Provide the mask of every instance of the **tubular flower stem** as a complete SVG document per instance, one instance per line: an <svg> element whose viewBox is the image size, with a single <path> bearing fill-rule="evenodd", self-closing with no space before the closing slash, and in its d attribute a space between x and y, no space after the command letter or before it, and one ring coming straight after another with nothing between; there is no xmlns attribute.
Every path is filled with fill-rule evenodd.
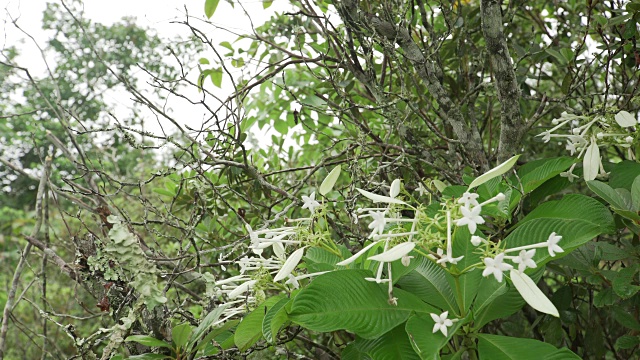
<svg viewBox="0 0 640 360"><path fill-rule="evenodd" d="M395 233L389 233L377 235L375 235L372 237L374 240L378 240L388 238L417 235L419 233L414 231L413 232Z"/></svg>
<svg viewBox="0 0 640 360"><path fill-rule="evenodd" d="M313 219L311 218L298 218L294 219L288 218L284 221L288 223L301 222L306 221L310 221Z"/></svg>
<svg viewBox="0 0 640 360"><path fill-rule="evenodd" d="M382 240L377 240L368 245L358 252L347 259L343 260L335 265L341 266L345 266L355 261L356 260L370 249L381 241Z"/></svg>
<svg viewBox="0 0 640 360"><path fill-rule="evenodd" d="M366 211L386 211L389 209L385 208L375 207L373 208L360 208L355 211L358 213L362 213ZM368 214L367 214L359 216L360 217L364 217L368 216Z"/></svg>
<svg viewBox="0 0 640 360"><path fill-rule="evenodd" d="M522 250L526 250L539 248L543 248L547 247L547 243L546 242L542 242L540 243L539 243L512 248L506 249L504 251L505 253L509 253L518 252Z"/></svg>
<svg viewBox="0 0 640 360"><path fill-rule="evenodd" d="M500 193L498 194L492 198L487 200L480 204L478 205L480 206L484 206L484 205L498 201L502 201L507 197L502 193Z"/></svg>

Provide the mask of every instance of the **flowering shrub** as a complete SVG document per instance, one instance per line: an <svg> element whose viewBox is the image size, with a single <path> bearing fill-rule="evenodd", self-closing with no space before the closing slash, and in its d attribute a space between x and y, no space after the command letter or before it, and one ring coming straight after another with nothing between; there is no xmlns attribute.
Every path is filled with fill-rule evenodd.
<svg viewBox="0 0 640 360"><path fill-rule="evenodd" d="M302 209L308 213L307 217L283 220L283 226L259 229L246 224L248 234L247 253L238 263L236 276L215 281L214 294L223 304L209 325L222 324L237 315L251 311L240 323L233 336L235 345L243 351L261 339L273 343L280 329L290 322L321 333L343 329L357 336L343 351L343 358L433 358L441 355L460 356L466 352L470 358L539 358L544 355L566 359L578 357L566 349L558 349L542 342L480 333L480 329L491 320L512 314L526 303L539 312L558 318L559 311L536 285L547 262L564 256L594 237L613 229L613 218L604 205L592 198L575 194L542 204L513 226L509 225L520 197L535 190L543 181L566 170L573 163L561 157L523 166L516 172L511 171L518 157L514 157L470 182L469 186L440 186L441 194L428 196L404 189L400 179L373 191L356 188L361 205L351 216L353 223L366 222L371 231L358 251L338 242L328 227L329 209L339 208L340 201L326 197L340 178L340 167L336 167L317 190L323 199L316 199L316 191L302 198Z"/></svg>

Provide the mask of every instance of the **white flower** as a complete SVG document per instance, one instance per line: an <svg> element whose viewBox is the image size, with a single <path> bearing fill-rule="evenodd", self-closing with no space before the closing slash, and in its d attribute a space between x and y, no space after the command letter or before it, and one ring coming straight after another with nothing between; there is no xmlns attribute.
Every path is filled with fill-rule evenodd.
<svg viewBox="0 0 640 360"><path fill-rule="evenodd" d="M458 227L468 225L469 230L471 234L474 234L477 228L477 224L482 224L486 221L479 215L482 209L480 206L476 206L470 209L465 207L461 207L460 209L462 213L463 218L456 220L456 224Z"/></svg>
<svg viewBox="0 0 640 360"><path fill-rule="evenodd" d="M376 234L383 234L384 230L386 224L385 211L370 211L369 214L373 220L368 226L369 229L372 229L372 234L371 232L370 237L372 237Z"/></svg>
<svg viewBox="0 0 640 360"><path fill-rule="evenodd" d="M321 206L319 202L315 200L315 191L310 194L310 196L302 196L302 199L304 203L302 207L302 209L306 209L308 208L312 214L313 214L316 208Z"/></svg>
<svg viewBox="0 0 640 360"><path fill-rule="evenodd" d="M469 208L473 206L477 206L479 204L477 200L479 196L478 194L473 193L465 192L459 200L458 198L458 203L460 204L464 204L464 207Z"/></svg>
<svg viewBox="0 0 640 360"><path fill-rule="evenodd" d="M502 282L503 276L503 271L507 271L513 269L513 266L509 264L503 263L504 258L505 254L501 253L494 258L490 258L488 257L483 260L486 267L482 274L485 278L486 277L492 274L494 275L498 282Z"/></svg>
<svg viewBox="0 0 640 360"><path fill-rule="evenodd" d="M228 295L229 299L233 299L243 294L247 291L250 290L257 281L258 280L249 280L238 286L235 289L228 293Z"/></svg>
<svg viewBox="0 0 640 360"><path fill-rule="evenodd" d="M556 252L561 253L559 252L564 252L564 251L561 247L557 245L558 243L562 238L563 237L555 234L557 233L553 232L552 232L549 237L546 243L550 256L554 257Z"/></svg>
<svg viewBox="0 0 640 360"><path fill-rule="evenodd" d="M632 136L627 136L626 138L625 136L625 141L628 143L632 143L634 139Z"/></svg>
<svg viewBox="0 0 640 360"><path fill-rule="evenodd" d="M452 264L456 264L465 256L462 256L454 258L452 257L448 254L447 254L443 256L438 260L437 261L438 264L446 264L447 262Z"/></svg>
<svg viewBox="0 0 640 360"><path fill-rule="evenodd" d="M421 195L419 196L423 196L427 191L425 187L423 185L421 181L416 189L416 191Z"/></svg>
<svg viewBox="0 0 640 360"><path fill-rule="evenodd" d="M482 237L473 235L470 240L473 246L478 246L482 243L484 239Z"/></svg>
<svg viewBox="0 0 640 360"><path fill-rule="evenodd" d="M435 333L441 331L444 336L447 336L448 331L448 327L453 326L453 323L459 319L448 319L448 311L446 311L439 315L432 313L430 315L435 323L432 332Z"/></svg>
<svg viewBox="0 0 640 360"><path fill-rule="evenodd" d="M570 151L570 155L575 155L573 154L577 151L575 146L576 144L569 140L568 139L566 146L565 145L566 150Z"/></svg>
<svg viewBox="0 0 640 360"><path fill-rule="evenodd" d="M527 267L530 268L536 268L537 266L535 262L532 259L535 254L536 250L533 249L529 250L521 250L518 256L513 258L512 261L518 265L518 272L523 273Z"/></svg>
<svg viewBox="0 0 640 360"><path fill-rule="evenodd" d="M401 263L406 267L410 265L410 260L415 257L413 256L406 255L401 258Z"/></svg>
<svg viewBox="0 0 640 360"><path fill-rule="evenodd" d="M288 275L288 280L284 283L287 285L291 285L294 289L298 289L299 287L299 283L297 279L291 274Z"/></svg>
<svg viewBox="0 0 640 360"><path fill-rule="evenodd" d="M571 182L573 182L573 180L579 178L577 175L573 174L571 170L568 171L559 173L560 177L565 177Z"/></svg>
<svg viewBox="0 0 640 360"><path fill-rule="evenodd" d="M544 142L547 143L550 141L551 137L551 132L549 131L545 131L535 136L541 136Z"/></svg>

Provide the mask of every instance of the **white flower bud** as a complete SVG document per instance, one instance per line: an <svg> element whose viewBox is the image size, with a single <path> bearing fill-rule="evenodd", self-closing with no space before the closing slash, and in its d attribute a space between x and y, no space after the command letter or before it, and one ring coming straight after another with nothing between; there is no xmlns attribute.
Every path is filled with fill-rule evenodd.
<svg viewBox="0 0 640 360"><path fill-rule="evenodd" d="M473 246L479 246L483 240L480 236L473 235L471 238L471 242Z"/></svg>

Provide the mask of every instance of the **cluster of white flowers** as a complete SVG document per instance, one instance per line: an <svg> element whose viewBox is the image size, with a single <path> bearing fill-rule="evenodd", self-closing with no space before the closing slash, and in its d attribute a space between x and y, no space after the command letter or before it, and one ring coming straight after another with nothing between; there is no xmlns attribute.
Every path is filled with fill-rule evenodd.
<svg viewBox="0 0 640 360"><path fill-rule="evenodd" d="M614 145L628 149L628 155L630 159L636 159L632 149L632 144L638 138L637 131L640 120L636 120L631 114L625 111L619 111L614 118L616 126L608 117L597 115L592 118L570 114L563 112L560 118L552 119L553 128L538 134L546 144L553 138L566 140L565 148L573 157L577 152L577 158L583 158L583 172L585 180L592 180L599 176L606 176L601 160L599 146ZM579 176L573 174L575 164L566 172L562 172L561 176L566 177L571 181ZM569 134L559 134L555 132L568 126Z"/></svg>
<svg viewBox="0 0 640 360"><path fill-rule="evenodd" d="M447 271L453 271L455 266L464 258L464 254L453 254L454 225L459 228L467 227L471 235L469 240L483 254L481 262L466 265L462 273L482 268L484 277L494 276L498 282L502 282L505 271L511 271L510 278L527 302L541 311L552 314L558 313L548 299L539 300L541 292L537 293L530 289L536 285L524 272L529 268L537 268L537 263L533 259L538 248L546 248L552 257L564 250L557 244L563 237L553 232L545 242L506 249L501 242L489 242L479 226L486 223L481 213L487 204L506 200L502 192L480 204L478 194L470 192L470 189L502 174L512 167L518 157L514 157L474 180L467 191L456 201L447 199L441 204L442 210L432 217L426 215L423 207L413 207L400 198L402 184L400 179L394 180L388 187L388 196L357 189L360 194L374 203L374 207L359 208L351 215L354 220L371 220L368 224L370 242L359 251L336 265L348 267L365 254L368 260L376 262L375 276L365 279L372 282L388 284L389 303L397 306L397 299L393 295L392 263L399 260L403 266L409 266L415 254L427 257ZM251 256L245 256L237 262L240 274L215 283L216 295L227 300L224 317L228 318L242 312L247 305L251 306L264 298L264 292L268 287L298 289L300 280L326 273L322 272L304 274L295 271L309 246L318 246L317 238L309 234L309 227L314 225L317 218L323 216L322 204L316 200L314 192L307 196L302 196L303 208L312 212L309 218L287 219L286 226L273 229L255 230L248 224L244 225L249 233ZM459 319L448 319L449 313L431 314L435 324L432 332L440 331L446 337L448 329ZM340 172L333 171L328 177L332 183L326 186L327 179L320 187L320 195L327 195ZM405 218L401 216L403 210L411 210L413 218ZM271 257L262 257L267 249ZM458 274L462 270L455 268Z"/></svg>

